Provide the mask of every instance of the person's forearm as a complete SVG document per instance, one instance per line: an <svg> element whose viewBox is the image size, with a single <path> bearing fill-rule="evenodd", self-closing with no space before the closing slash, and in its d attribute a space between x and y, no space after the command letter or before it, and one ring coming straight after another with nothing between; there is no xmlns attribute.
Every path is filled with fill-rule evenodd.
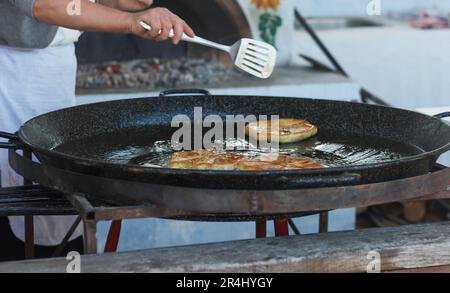
<svg viewBox="0 0 450 293"><path fill-rule="evenodd" d="M77 3L77 1L69 0L61 0L57 1L53 0L36 0L33 9L33 15L38 21L50 24L83 31L104 32L120 32L125 33L130 31L130 20L129 13L118 10L113 8L98 4L91 3L89 0L80 0L79 15L76 13L68 13L68 7ZM76 10L71 11L76 12Z"/></svg>
<svg viewBox="0 0 450 293"><path fill-rule="evenodd" d="M189 36L194 37L195 33L187 23L175 14L165 8L152 8L139 12L127 12L98 3L93 3L88 0L35 0L32 11L25 12L34 17L37 21L59 26L83 31L98 32L111 32L130 33L148 39L158 41L164 41L170 39L176 45L182 38L184 32ZM150 25L151 29L147 30L139 23L144 22ZM23 7L17 7L26 11L32 7L30 5ZM146 4L152 3L151 0L137 0ZM174 35L169 35L173 29Z"/></svg>
<svg viewBox="0 0 450 293"><path fill-rule="evenodd" d="M101 4L114 8L121 9L119 10L134 11L144 9L150 7L153 2L152 0L99 0L98 2Z"/></svg>

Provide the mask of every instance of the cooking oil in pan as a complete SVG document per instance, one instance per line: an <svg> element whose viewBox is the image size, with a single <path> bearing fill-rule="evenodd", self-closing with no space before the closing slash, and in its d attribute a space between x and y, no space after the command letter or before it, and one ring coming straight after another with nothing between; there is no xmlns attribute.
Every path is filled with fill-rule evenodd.
<svg viewBox="0 0 450 293"><path fill-rule="evenodd" d="M318 135L305 141L290 144L280 145L279 153L291 156L303 156L313 158L318 162L329 167L348 166L370 164L393 160L418 154L424 151L419 148L405 143L378 137L361 136L340 133L321 129ZM123 130L84 139L72 142L58 146L55 151L79 157L119 164L129 164L142 166L167 168L171 156L174 152L170 139L172 132L166 128L162 127L156 129L152 127L152 137L143 135L144 131L148 134L148 130L139 129ZM248 141L241 139L228 139L223 142L224 146L248 150L242 151L245 155L253 156L266 150L249 148ZM154 140L156 136L160 140Z"/></svg>

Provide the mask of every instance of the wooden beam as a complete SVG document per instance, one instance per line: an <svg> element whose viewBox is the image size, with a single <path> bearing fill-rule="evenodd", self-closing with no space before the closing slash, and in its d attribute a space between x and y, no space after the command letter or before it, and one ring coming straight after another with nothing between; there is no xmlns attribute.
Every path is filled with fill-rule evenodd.
<svg viewBox="0 0 450 293"><path fill-rule="evenodd" d="M407 269L391 271L388 272L391 273L450 273L450 265L446 266L442 266L430 267L423 268Z"/></svg>
<svg viewBox="0 0 450 293"><path fill-rule="evenodd" d="M427 269L434 272L438 266L442 270L447 270L450 265L450 222L446 223L369 229L353 231L275 238L249 240L149 250L131 252L81 256L81 272L88 272L275 272L366 272L372 256L379 253L380 257L381 270L385 272L406 270ZM68 262L64 257L56 259L26 261L11 263L0 263L0 272L64 272Z"/></svg>

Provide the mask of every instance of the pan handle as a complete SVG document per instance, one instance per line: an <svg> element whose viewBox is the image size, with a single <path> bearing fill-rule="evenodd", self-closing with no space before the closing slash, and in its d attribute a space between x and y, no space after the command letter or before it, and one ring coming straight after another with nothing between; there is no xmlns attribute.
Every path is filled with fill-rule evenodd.
<svg viewBox="0 0 450 293"><path fill-rule="evenodd" d="M207 90L203 89L170 89L172 90L167 90L160 92L159 96L161 97L165 97L171 95L178 95L182 94L185 95L189 95L196 94L208 96L212 94Z"/></svg>
<svg viewBox="0 0 450 293"><path fill-rule="evenodd" d="M307 177L293 177L289 178L284 176L279 178L279 183L281 183L287 188L295 188L322 187L341 185L354 185L360 183L361 179L361 175L356 173L343 173L345 174L331 175L327 175Z"/></svg>
<svg viewBox="0 0 450 293"><path fill-rule="evenodd" d="M0 138L8 139L10 141L6 142L0 142L0 149L21 149L21 148L18 143L20 139L19 138L16 134L12 134L7 132L0 131Z"/></svg>
<svg viewBox="0 0 450 293"><path fill-rule="evenodd" d="M450 117L450 112L445 112L443 113L439 113L441 114L434 115L434 117L442 119L443 118Z"/></svg>

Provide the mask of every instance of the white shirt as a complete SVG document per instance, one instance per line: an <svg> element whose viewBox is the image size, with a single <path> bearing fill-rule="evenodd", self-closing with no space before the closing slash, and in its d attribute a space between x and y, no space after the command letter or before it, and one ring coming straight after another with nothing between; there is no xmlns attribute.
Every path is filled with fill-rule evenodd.
<svg viewBox="0 0 450 293"><path fill-rule="evenodd" d="M81 31L59 27L55 36L53 40L50 44L49 47L62 46L72 44L77 42L82 34L82 32Z"/></svg>
<svg viewBox="0 0 450 293"><path fill-rule="evenodd" d="M81 33L65 29L59 29L51 46L44 49L18 49L0 45L0 130L14 133L26 121L38 115L59 109L75 105L75 85L77 64L73 42L77 39ZM36 245L58 245L61 241L76 218L72 216L34 216L35 241ZM8 165L7 150L0 150L0 159L1 181L3 187L23 185L23 179L15 173ZM14 233L19 239L24 240L24 217L9 217L10 224ZM72 239L81 235L83 227L79 226Z"/></svg>

